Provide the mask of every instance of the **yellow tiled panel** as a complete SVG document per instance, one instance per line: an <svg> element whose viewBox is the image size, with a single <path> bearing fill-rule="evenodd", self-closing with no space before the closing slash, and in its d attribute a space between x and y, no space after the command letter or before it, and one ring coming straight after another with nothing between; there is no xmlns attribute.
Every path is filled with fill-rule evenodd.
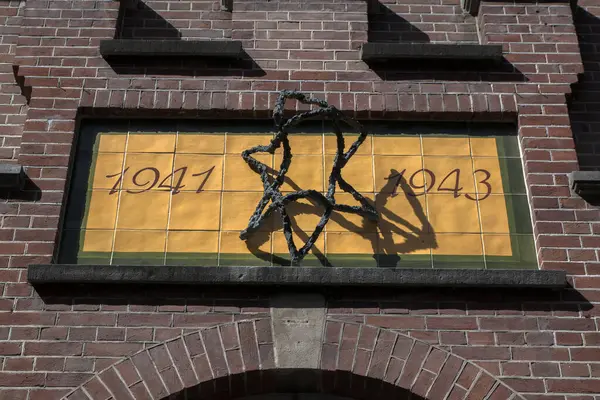
<svg viewBox="0 0 600 400"><path fill-rule="evenodd" d="M113 230L86 230L84 234L84 241L82 249L85 252L111 252L112 248L114 232Z"/></svg>
<svg viewBox="0 0 600 400"><path fill-rule="evenodd" d="M208 192L204 191L199 193L191 192L182 192L172 196L171 205L171 211L169 225L169 229L178 230L218 230L220 222L221 192Z"/></svg>
<svg viewBox="0 0 600 400"><path fill-rule="evenodd" d="M169 231L167 241L167 252L186 253L218 253L218 241L219 233L215 231Z"/></svg>
<svg viewBox="0 0 600 400"><path fill-rule="evenodd" d="M425 179L433 184L432 188L427 193L452 193L456 189L462 189L457 191L458 195L465 193L475 193L475 183L473 173L473 163L471 157L424 157L424 164L425 168L431 171L435 176L435 182L431 182L431 178L427 172Z"/></svg>
<svg viewBox="0 0 600 400"><path fill-rule="evenodd" d="M174 154L161 154L147 153L135 154L127 153L125 161L125 171L122 188L124 189L136 192L148 189L152 191L166 191L172 183L173 161Z"/></svg>
<svg viewBox="0 0 600 400"><path fill-rule="evenodd" d="M390 193L378 193L375 197L375 206L380 215L382 221L379 225L381 230L412 233L415 232L430 232L429 222L427 216L427 209L425 196L411 196L406 194L400 189L398 195L393 198Z"/></svg>
<svg viewBox="0 0 600 400"><path fill-rule="evenodd" d="M324 140L325 154L336 154L337 150L337 139L335 135L325 135ZM355 155L372 155L372 136L368 135L358 149ZM350 147L357 139L359 135L344 134L345 144L344 148L344 152L348 151Z"/></svg>
<svg viewBox="0 0 600 400"><path fill-rule="evenodd" d="M293 156L302 154L307 155L318 155L323 154L323 135L321 134L294 133L287 136L290 144L291 150ZM283 154L283 145L275 151L275 154Z"/></svg>
<svg viewBox="0 0 600 400"><path fill-rule="evenodd" d="M177 135L173 133L171 134L143 134L131 133L128 138L127 145L127 153L174 153L175 149L175 144Z"/></svg>
<svg viewBox="0 0 600 400"><path fill-rule="evenodd" d="M123 153L125 150L127 135L125 134L99 134L99 141L98 152L108 152Z"/></svg>
<svg viewBox="0 0 600 400"><path fill-rule="evenodd" d="M189 153L212 154L223 154L225 147L225 135L221 134L184 134L179 134L177 137L176 153Z"/></svg>
<svg viewBox="0 0 600 400"><path fill-rule="evenodd" d="M161 229L166 230L168 217L170 192L148 192L133 194L122 191L118 215L117 228L122 229Z"/></svg>
<svg viewBox="0 0 600 400"><path fill-rule="evenodd" d="M480 226L477 206L476 202L468 199L464 196L455 198L450 194L427 194L428 218L433 228L434 232L439 233L480 232Z"/></svg>
<svg viewBox="0 0 600 400"><path fill-rule="evenodd" d="M118 191L112 194L108 191L92 191L87 194L91 197L86 222L84 229L114 229L116 220L119 194Z"/></svg>
<svg viewBox="0 0 600 400"><path fill-rule="evenodd" d="M391 136L373 136L373 142L374 154L391 155L421 155L421 140L419 136L409 137Z"/></svg>
<svg viewBox="0 0 600 400"><path fill-rule="evenodd" d="M491 195L485 199L478 201L482 223L482 231L488 233L508 233L510 232L507 214L506 202L504 195Z"/></svg>
<svg viewBox="0 0 600 400"><path fill-rule="evenodd" d="M226 139L226 153L240 155L243 151L254 147L260 145L268 145L274 136L270 135L260 135L248 134L244 135L240 134L227 134Z"/></svg>
<svg viewBox="0 0 600 400"><path fill-rule="evenodd" d="M201 186L203 191L222 190L223 168L224 156L220 155L179 154L175 154L174 171L178 171L173 175L173 186L180 180L184 187L179 190L183 191L198 191ZM185 167L185 175L181 176Z"/></svg>
<svg viewBox="0 0 600 400"><path fill-rule="evenodd" d="M374 233L377 229L377 223L361 216L360 215L342 212L333 212L330 219L325 228L326 231L331 232L369 232ZM360 206L360 203L353 198L351 194L339 191L335 194L336 203L340 204L344 204L352 206ZM373 193L361 193L365 198L373 204Z"/></svg>
<svg viewBox="0 0 600 400"><path fill-rule="evenodd" d="M289 254L288 246L283 232L274 232L272 236L273 240L273 254ZM326 234L322 233L317 240L315 244L307 254L316 254L325 252L325 235ZM293 235L294 242L298 250L302 247L308 238L308 235L299 235L294 232Z"/></svg>
<svg viewBox="0 0 600 400"><path fill-rule="evenodd" d="M302 189L308 190L311 189L319 191L324 191L323 161L322 156L299 155L295 155L292 159L290 167L286 175L286 179L281 187L281 191L296 191ZM281 155L275 155L274 165L279 166L282 161Z"/></svg>
<svg viewBox="0 0 600 400"><path fill-rule="evenodd" d="M222 230L242 230L247 227L250 216L251 216L263 195L261 192L223 192L222 209ZM261 230L271 230L273 226L271 220L263 222L265 223L261 226Z"/></svg>
<svg viewBox="0 0 600 400"><path fill-rule="evenodd" d="M390 255L395 254L426 255L431 255L431 249L434 245L435 236L429 234L415 235L410 233L402 234L387 232L384 234L380 233L378 240L378 254L386 254Z"/></svg>
<svg viewBox="0 0 600 400"><path fill-rule="evenodd" d="M360 192L373 192L374 188L373 167L373 160L372 156L366 156L354 155L343 168L341 171L341 176L351 185ZM327 180L331 173L333 166L334 156L326 155L325 173Z"/></svg>
<svg viewBox="0 0 600 400"><path fill-rule="evenodd" d="M470 140L471 152L474 157L498 157L497 150L496 139L492 137L487 138L483 138L471 137Z"/></svg>
<svg viewBox="0 0 600 400"><path fill-rule="evenodd" d="M92 188L95 189L112 189L118 181L120 177L120 173L122 172L124 155L116 153L101 153L97 155L93 173ZM122 184L121 182L118 186Z"/></svg>
<svg viewBox="0 0 600 400"><path fill-rule="evenodd" d="M245 242L239 238L240 231L227 231L225 232L221 232L220 253L241 254L246 254L250 255L253 254L250 249L255 248L263 252L271 253L271 234L267 232L262 232L252 235Z"/></svg>
<svg viewBox="0 0 600 400"><path fill-rule="evenodd" d="M462 138L446 137L432 137L424 136L422 139L423 153L424 155L447 156L469 156L470 154L469 137Z"/></svg>
<svg viewBox="0 0 600 400"><path fill-rule="evenodd" d="M263 187L260 175L250 168L250 167L240 155L226 155L225 158L224 185L224 190L231 191L263 191ZM253 155L255 159L272 168L272 156L261 154L259 155Z"/></svg>
<svg viewBox="0 0 600 400"><path fill-rule="evenodd" d="M485 250L485 254L488 256L513 256L510 235L494 235L484 234L483 239Z"/></svg>
<svg viewBox="0 0 600 400"><path fill-rule="evenodd" d="M373 254L378 248L378 238L376 233L368 233L362 234L351 232L326 232L326 254Z"/></svg>
<svg viewBox="0 0 600 400"><path fill-rule="evenodd" d="M482 255L483 253L481 235L477 234L436 234L436 239L437 247L432 248L432 255Z"/></svg>
<svg viewBox="0 0 600 400"><path fill-rule="evenodd" d="M286 207L286 211L291 220L293 230L298 231L299 230L309 236L314 230L324 212L325 208L321 205L317 203L314 204L307 199L301 199L297 201L289 203ZM274 229L282 229L281 213L276 213L274 217Z"/></svg>
<svg viewBox="0 0 600 400"><path fill-rule="evenodd" d="M403 190L401 186L395 187L399 184L397 176L404 171L403 176L407 183L411 183L415 186L421 189L403 185L405 189L410 190L415 193L423 193L424 179L422 169L422 158L419 156L382 156L376 155L374 160L375 172L375 185L376 192L385 192L390 193Z"/></svg>
<svg viewBox="0 0 600 400"><path fill-rule="evenodd" d="M485 180L491 187L491 193L504 193L499 160L496 158L473 158L474 170L479 172L474 172L477 185L477 192L482 194L478 196L480 198L487 193L488 189L486 184L481 182ZM489 179L486 173L478 170L484 170L490 173Z"/></svg>
<svg viewBox="0 0 600 400"><path fill-rule="evenodd" d="M149 252L158 253L165 252L166 236L166 231L129 231L117 230L115 238L114 252L129 252L133 253L138 252Z"/></svg>

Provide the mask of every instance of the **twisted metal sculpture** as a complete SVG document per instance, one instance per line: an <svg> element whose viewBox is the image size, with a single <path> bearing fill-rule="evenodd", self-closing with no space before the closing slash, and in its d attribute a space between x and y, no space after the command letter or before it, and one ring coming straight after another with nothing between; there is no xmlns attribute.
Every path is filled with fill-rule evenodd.
<svg viewBox="0 0 600 400"><path fill-rule="evenodd" d="M280 212L283 225L283 230L291 258L292 265L298 265L315 243L328 221L333 211L357 214L372 220L378 220L378 213L372 205L342 177L341 171L358 149L368 135L360 123L353 119L345 116L336 108L325 101L307 96L299 92L286 90L281 92L274 109L273 116L278 132L268 145L259 145L243 151L241 156L249 166L260 174L264 189L264 193L249 221L247 228L240 233L240 239L245 240L254 232L258 230L262 222L267 219L276 211ZM301 190L283 195L280 190L292 161L292 154L288 138L288 130L303 121L317 117L328 118L332 121L337 141L337 148L331 173L328 179L328 188L326 196L315 190ZM295 244L292 235L292 223L286 211L286 205L304 198L315 201L324 207L324 211L314 231L299 250ZM263 152L272 154L283 145L283 159L274 179L270 182L268 172L269 167L251 156L256 153ZM318 106L318 108L297 114L286 120L282 117L286 99L293 99L305 104ZM359 136L345 153L345 141L339 122L343 122L359 132ZM361 205L355 206L335 203L335 194L337 183L343 191L351 194Z"/></svg>

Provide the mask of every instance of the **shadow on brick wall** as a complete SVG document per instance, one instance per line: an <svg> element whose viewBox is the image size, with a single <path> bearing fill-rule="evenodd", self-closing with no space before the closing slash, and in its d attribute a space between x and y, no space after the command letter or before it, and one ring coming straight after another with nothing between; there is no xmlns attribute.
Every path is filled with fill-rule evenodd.
<svg viewBox="0 0 600 400"><path fill-rule="evenodd" d="M569 113L579 162L581 170L600 170L600 17L600 8L597 8L597 16L582 8L578 7L575 13L575 24L584 67L584 72L577 84L573 85L572 92L569 103Z"/></svg>
<svg viewBox="0 0 600 400"><path fill-rule="evenodd" d="M426 43L430 41L429 36L418 28L383 4L377 2L373 2L372 9L369 10L368 17L368 42L385 42L389 43L408 42Z"/></svg>
<svg viewBox="0 0 600 400"><path fill-rule="evenodd" d="M240 59L235 60L190 56L164 57L107 57L106 60L114 72L120 75L151 75L174 76L233 76L256 77L264 76L266 72L244 51ZM133 7L125 7L126 1L121 5L114 39L157 40L182 40L182 34L176 27L147 5L140 1Z"/></svg>
<svg viewBox="0 0 600 400"><path fill-rule="evenodd" d="M182 35L174 26L149 7L144 3L140 1L135 6L127 7L126 2L122 2L117 23L117 28L115 34L115 39L152 39L175 40L181 39Z"/></svg>

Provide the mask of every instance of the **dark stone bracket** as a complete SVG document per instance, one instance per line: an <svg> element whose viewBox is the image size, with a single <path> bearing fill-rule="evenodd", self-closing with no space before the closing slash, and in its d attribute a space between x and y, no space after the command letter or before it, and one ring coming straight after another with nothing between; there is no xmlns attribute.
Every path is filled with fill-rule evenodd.
<svg viewBox="0 0 600 400"><path fill-rule="evenodd" d="M19 190L22 189L26 181L26 175L24 170L22 166L17 164L8 164L0 163L0 189L15 189Z"/></svg>
<svg viewBox="0 0 600 400"><path fill-rule="evenodd" d="M537 270L485 270L463 269L405 269L383 268L295 267L242 267L142 266L49 264L49 265L29 265L27 279L32 284L137 284L202 285L285 286L321 287L341 287L354 286L377 287L477 287L514 288L524 287L554 289L564 288L567 284L565 271Z"/></svg>
<svg viewBox="0 0 600 400"><path fill-rule="evenodd" d="M113 39L100 41L100 54L104 57L130 57L134 56L141 57L153 57L157 56L166 57L182 57L186 56L199 57L210 57L234 59L241 59L244 54L241 41L227 40L196 40L192 41L184 40L147 40L125 39Z"/></svg>
<svg viewBox="0 0 600 400"><path fill-rule="evenodd" d="M594 203L600 200L600 171L574 171L569 174L569 182L572 193L578 195L589 202Z"/></svg>
<svg viewBox="0 0 600 400"><path fill-rule="evenodd" d="M449 60L501 62L503 58L501 45L458 44L418 43L365 43L361 48L361 59L366 62L373 61L400 60L421 60L425 59L438 60Z"/></svg>

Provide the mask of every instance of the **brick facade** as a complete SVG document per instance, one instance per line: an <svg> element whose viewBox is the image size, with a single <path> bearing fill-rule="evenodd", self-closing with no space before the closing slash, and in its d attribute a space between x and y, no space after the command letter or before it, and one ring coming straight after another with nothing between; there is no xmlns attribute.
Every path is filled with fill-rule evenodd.
<svg viewBox="0 0 600 400"><path fill-rule="evenodd" d="M23 192L4 192L0 206L0 399L21 400L166 398L190 387L219 398L271 392L272 370L268 291L245 291L150 288L126 292L111 288L33 288L25 278L28 264L52 262L72 148L79 121L89 116L168 117L267 117L280 90L299 89L325 99L351 116L378 119L515 121L518 127L540 268L567 270L571 287L560 292L473 290L335 291L327 294L327 321L320 373L322 391L359 398L375 393L402 396L409 390L426 399L507 399L590 400L600 398L600 337L596 305L600 300L600 210L570 193L566 176L570 171L600 169L600 7L595 0L581 0L574 13L566 2L482 2L476 18L463 12L457 0L386 1L373 7L361 0L266 1L234 0L233 12L222 11L217 1L146 1L144 7L119 18L119 2L105 0L0 0L0 161L23 164L31 181ZM390 41L503 44L506 63L494 72L395 69L372 69L360 60L358 48L367 41ZM186 40L198 38L242 40L247 57L240 65L204 64L151 65L143 69L108 63L98 53L99 40L133 36ZM365 392L373 383L379 388Z"/></svg>

